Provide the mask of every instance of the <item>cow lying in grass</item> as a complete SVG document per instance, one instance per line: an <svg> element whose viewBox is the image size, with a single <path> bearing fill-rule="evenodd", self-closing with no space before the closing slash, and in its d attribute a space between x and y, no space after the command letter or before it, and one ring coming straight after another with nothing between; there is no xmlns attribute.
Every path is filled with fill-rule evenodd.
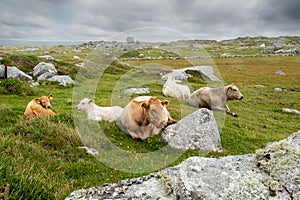
<svg viewBox="0 0 300 200"><path fill-rule="evenodd" d="M87 115L88 119L98 121L106 121L111 122L119 120L120 117L124 109L118 106L106 107L101 107L96 105L93 101L93 100L86 98L85 98L80 101L80 102L76 107L76 109L85 112Z"/></svg>
<svg viewBox="0 0 300 200"><path fill-rule="evenodd" d="M232 84L224 87L215 88L205 87L199 89L192 93L189 100L189 104L192 106L200 108L208 108L208 109L220 111L225 112L235 117L239 116L235 113L231 112L228 106L227 105L227 100L242 100L244 96L242 94L239 90L237 86L236 86Z"/></svg>
<svg viewBox="0 0 300 200"><path fill-rule="evenodd" d="M51 110L51 106L50 101L53 97L53 95L49 95L47 98L47 96L43 96L39 98L36 98L31 101L28 103L24 113L25 118L27 119L31 119L37 116L55 115L55 113Z"/></svg>
<svg viewBox="0 0 300 200"><path fill-rule="evenodd" d="M164 96L167 96L175 98L184 99L188 100L190 96L190 90L188 86L186 85L177 84L175 80L175 76L173 75L169 75L168 78L163 87L163 92Z"/></svg>
<svg viewBox="0 0 300 200"><path fill-rule="evenodd" d="M167 100L161 101L157 97L145 96L140 96L130 101L124 109L124 111L121 116L121 123L129 135L134 139L141 139L143 140L151 136L159 133L167 124L171 124L177 122L171 118L169 113L165 106L169 105Z"/></svg>

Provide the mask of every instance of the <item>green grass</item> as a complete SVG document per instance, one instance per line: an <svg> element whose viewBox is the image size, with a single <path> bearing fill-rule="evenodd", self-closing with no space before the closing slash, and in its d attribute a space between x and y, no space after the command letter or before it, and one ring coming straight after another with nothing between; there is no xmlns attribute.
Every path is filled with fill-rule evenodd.
<svg viewBox="0 0 300 200"><path fill-rule="evenodd" d="M28 72L32 71L32 68L38 64L40 60L36 56L30 55L17 54L13 54L11 55L7 55L3 57L0 61L0 63L5 65L6 66L18 66L20 70L21 70L27 73Z"/></svg>
<svg viewBox="0 0 300 200"><path fill-rule="evenodd" d="M114 123L104 122L92 122L87 120L84 114L72 109L80 101L80 96L74 96L74 86L64 87L54 84L43 84L35 89L26 84L11 80L0 80L0 122L0 185L10 184L9 199L63 199L73 191L80 189L118 181L127 178L141 176L149 172L142 172L160 166L167 167L169 163L174 165L191 156L199 155L198 151L179 152L181 156L173 162L165 162L163 154L169 154L176 157L176 153L168 149L162 150L165 146L156 135L143 141L134 141ZM286 114L281 112L281 108L285 107L300 109L300 89L299 85L300 71L300 55L295 57L214 59L214 61L222 77L225 84L235 83L246 97L241 101L233 101L228 103L232 111L238 113L238 118L226 116L224 124L220 131L224 153L199 153L208 156L221 156L254 153L257 149L262 148L269 142L280 140L299 130L299 116L294 114ZM95 95L95 102L100 105L109 106L116 103L124 107L129 99L137 96L122 93L125 83L139 87L149 87L151 91L150 95L155 95L162 99L168 99L170 103L168 107L172 116L178 120L190 109L186 102L180 102L176 99L164 97L162 93L163 82L157 73L162 69L161 65L167 66L171 69L187 67L191 64L183 60L135 61L124 63L115 63L106 70L99 80L93 71L84 70L85 77L76 77L75 73L78 69L72 67L75 62L69 55L59 54L59 47L53 47L52 51L60 58L58 65L62 67L60 72L72 75L79 83L75 86L77 90L83 89L82 94L91 98ZM57 116L38 118L28 121L23 118L23 113L28 102L37 96L53 94L54 98L51 103ZM86 144L99 146L100 154L96 157L86 154L84 150L77 148ZM194 72L189 72L196 75L188 80L189 85L194 89L204 86L205 82ZM163 150L155 157L147 157L142 155ZM277 70L283 70L287 75L283 76L274 75ZM273 87L282 87L284 92L274 92ZM84 79L90 75L94 75L95 79ZM79 128L75 123L84 122ZM181 113L180 103L185 111ZM219 118L220 113L216 112L215 117ZM115 97L116 101L112 101L112 93ZM95 87L95 92L88 90ZM78 134L78 129L81 133L81 139ZM99 131L99 125L104 132ZM129 173L135 170L139 173ZM70 51L68 48L62 51ZM150 74L148 68L152 69ZM255 85L265 85L260 87Z"/></svg>

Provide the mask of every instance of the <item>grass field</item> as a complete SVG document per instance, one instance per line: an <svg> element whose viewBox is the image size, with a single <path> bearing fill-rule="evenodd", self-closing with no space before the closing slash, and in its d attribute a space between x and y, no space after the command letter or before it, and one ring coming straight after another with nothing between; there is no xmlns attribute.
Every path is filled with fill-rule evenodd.
<svg viewBox="0 0 300 200"><path fill-rule="evenodd" d="M76 127L73 119L79 116L86 117L73 109L79 99L74 98L74 86L62 87L55 83L51 84L46 83L32 89L29 84L16 81L6 81L2 79L0 85L0 153L0 186L6 184L10 185L8 197L12 199L63 199L73 191L80 189L118 181L122 179L144 175L143 170L146 166L138 166L142 169L140 173L130 173L108 167L97 159L78 147L83 145L84 139L79 137L77 130L87 127ZM253 153L258 149L264 147L267 143L280 140L287 137L300 129L299 115L282 113L281 108L300 109L300 56L292 57L266 57L213 59L225 84L235 83L246 97L241 101L233 101L228 103L232 111L239 114L238 119L227 115L220 131L221 139L224 152L220 154L210 153L205 156L223 156ZM160 141L159 136L151 137L144 141L134 141L114 123L102 122L98 123L86 122L89 128L100 124L106 137L113 144L125 152L138 153L154 152L166 146ZM130 77L123 76L135 66L148 66L155 61L132 61L125 64L115 63L106 70L95 89L95 103L106 107L112 103L112 93L121 92L116 89L116 85L120 79L129 81ZM38 118L28 121L24 120L23 115L26 105L32 98L50 94L54 95L52 102L53 109L56 113L55 117ZM173 117L180 121L181 115L178 100L163 97L162 92L163 81L152 81L145 78L148 84L134 83L139 86L150 87L151 94L170 101L169 109ZM61 61L57 64L63 73L68 74L75 78L77 69L70 67L74 64L72 59L66 60L61 56ZM176 68L188 67L188 63L182 60L160 60L161 64ZM198 76L189 79L190 85L194 90L207 84ZM189 151L182 154L171 166L179 163L187 157L199 155L199 151ZM119 156L112 156L110 161L117 165L124 163ZM285 76L274 75L277 70L285 71ZM93 92L88 91L86 85L83 94L92 96ZM136 164L125 162L129 170ZM275 87L283 88L283 92L274 92ZM119 102L121 106L126 106L126 98ZM33 64L28 63L24 68L28 70ZM138 71L139 75L143 76L144 71ZM165 160L154 160L159 163ZM110 145L103 147L110 149ZM142 157L139 163L143 162Z"/></svg>

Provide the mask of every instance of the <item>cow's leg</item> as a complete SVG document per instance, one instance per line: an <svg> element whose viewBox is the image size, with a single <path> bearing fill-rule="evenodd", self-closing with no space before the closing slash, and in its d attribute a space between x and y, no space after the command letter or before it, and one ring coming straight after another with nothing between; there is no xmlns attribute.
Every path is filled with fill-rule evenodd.
<svg viewBox="0 0 300 200"><path fill-rule="evenodd" d="M237 117L239 116L235 113L230 111L229 107L228 106L227 104L226 107L226 113L227 113L235 117Z"/></svg>
<svg viewBox="0 0 300 200"><path fill-rule="evenodd" d="M215 107L211 107L211 111L212 110L218 111L226 113L227 112L227 108L219 107L213 106Z"/></svg>
<svg viewBox="0 0 300 200"><path fill-rule="evenodd" d="M32 110L33 116L34 117L38 116L39 113L35 110Z"/></svg>
<svg viewBox="0 0 300 200"><path fill-rule="evenodd" d="M167 126L170 125L177 123L177 120L175 120L171 117L169 112L167 112L168 116Z"/></svg>
<svg viewBox="0 0 300 200"><path fill-rule="evenodd" d="M127 130L129 134L132 138L133 139L135 140L140 139L140 136L137 136L139 135L131 131Z"/></svg>

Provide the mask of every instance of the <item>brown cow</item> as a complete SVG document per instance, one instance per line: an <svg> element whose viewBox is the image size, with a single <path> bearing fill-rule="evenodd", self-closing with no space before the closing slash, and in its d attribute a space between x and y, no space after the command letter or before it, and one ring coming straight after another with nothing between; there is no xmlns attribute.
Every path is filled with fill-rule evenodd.
<svg viewBox="0 0 300 200"><path fill-rule="evenodd" d="M121 123L128 134L134 139L141 139L143 140L151 136L159 133L163 127L164 127L168 124L171 124L177 122L171 118L169 113L166 108L168 104L168 100L160 101L157 97L145 96L140 96L130 101L125 108L121 116Z"/></svg>
<svg viewBox="0 0 300 200"><path fill-rule="evenodd" d="M220 111L228 113L233 116L235 117L239 116L235 113L231 112L228 106L227 105L227 100L242 100L244 96L242 94L239 90L238 87L233 84L223 87L216 88L204 87L199 89L192 93L189 100L189 104L192 106L200 108L208 108L208 109Z"/></svg>
<svg viewBox="0 0 300 200"><path fill-rule="evenodd" d="M50 99L54 98L53 97L53 95L49 95L47 98L47 96L43 96L39 98L36 98L31 101L28 103L24 113L24 115L26 118L27 119L31 119L37 116L55 115L55 113L49 108L51 108Z"/></svg>

